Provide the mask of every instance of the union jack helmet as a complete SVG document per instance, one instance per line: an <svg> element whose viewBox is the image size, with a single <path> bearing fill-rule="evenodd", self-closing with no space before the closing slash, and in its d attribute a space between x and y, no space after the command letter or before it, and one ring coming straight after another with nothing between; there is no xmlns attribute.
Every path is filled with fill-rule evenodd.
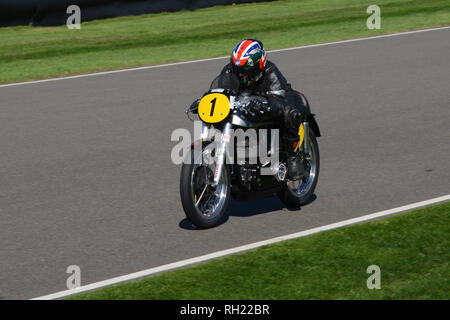
<svg viewBox="0 0 450 320"><path fill-rule="evenodd" d="M237 44L232 53L231 58L231 62L234 74L238 77L242 88L248 88L255 84L264 74L267 58L262 42L255 39L245 39Z"/></svg>

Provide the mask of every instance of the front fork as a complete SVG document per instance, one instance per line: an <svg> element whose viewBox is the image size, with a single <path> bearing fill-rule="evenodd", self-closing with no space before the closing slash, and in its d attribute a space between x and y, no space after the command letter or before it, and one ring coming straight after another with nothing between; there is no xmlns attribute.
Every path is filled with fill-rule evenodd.
<svg viewBox="0 0 450 320"><path fill-rule="evenodd" d="M228 143L229 143L231 138L230 134L231 130L231 123L226 123L222 132L221 140L218 144L216 151L216 166L214 176L214 180L212 184L213 186L217 186L221 178L223 166L224 166L226 152Z"/></svg>

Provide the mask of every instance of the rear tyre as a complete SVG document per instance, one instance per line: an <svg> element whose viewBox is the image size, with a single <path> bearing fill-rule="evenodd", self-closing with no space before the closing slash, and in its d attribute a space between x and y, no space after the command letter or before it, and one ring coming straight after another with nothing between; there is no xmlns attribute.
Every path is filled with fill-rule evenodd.
<svg viewBox="0 0 450 320"><path fill-rule="evenodd" d="M305 170L305 177L298 181L288 181L283 183L283 190L278 193L280 200L289 208L297 208L310 202L311 201L319 178L320 162L319 147L314 132L310 128L309 140L310 154L311 155L304 160Z"/></svg>
<svg viewBox="0 0 450 320"><path fill-rule="evenodd" d="M182 205L187 218L196 226L202 229L211 228L217 226L224 216L230 199L230 173L227 165L223 165L222 173L222 177L217 186L213 187L212 185L215 168L215 163L209 165L203 161L200 165L194 161L194 150L191 148L191 160L190 164L184 163L182 166L180 180L180 193ZM208 142L202 142L202 153L204 158L208 159L214 156L214 143Z"/></svg>

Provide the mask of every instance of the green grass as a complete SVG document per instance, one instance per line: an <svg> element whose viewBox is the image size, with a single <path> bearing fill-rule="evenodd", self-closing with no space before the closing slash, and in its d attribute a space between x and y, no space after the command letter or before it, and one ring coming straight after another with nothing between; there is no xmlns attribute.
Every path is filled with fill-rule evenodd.
<svg viewBox="0 0 450 320"><path fill-rule="evenodd" d="M144 279L117 285L72 297L70 299L450 299L449 264L450 202L425 208L367 223L332 230L301 238L266 246L244 253L215 260L184 269L158 275ZM381 290L367 290L366 281L369 276L366 272L367 267L374 264L381 268Z"/></svg>
<svg viewBox="0 0 450 320"><path fill-rule="evenodd" d="M438 26L450 25L450 0L379 0L375 3L381 7L381 30L367 30L366 25L367 14L365 9L374 2L369 0L282 0L274 2L228 6L220 6L194 11L186 11L117 18L83 23L81 30L69 30L66 26L54 27L33 27L27 26L0 28L0 83L5 83L62 76L105 70L226 55L230 53L236 42L246 37L255 37L261 39L267 48L272 49L314 43Z"/></svg>

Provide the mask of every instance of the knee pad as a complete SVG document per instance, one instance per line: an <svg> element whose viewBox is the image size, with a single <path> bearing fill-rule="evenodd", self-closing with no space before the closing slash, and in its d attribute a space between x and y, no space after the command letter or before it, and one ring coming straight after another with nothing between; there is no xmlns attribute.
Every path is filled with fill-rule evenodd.
<svg viewBox="0 0 450 320"><path fill-rule="evenodd" d="M298 131L303 119L302 113L295 107L287 107L285 110L284 120L284 124L287 132L289 136L296 137L298 136Z"/></svg>

